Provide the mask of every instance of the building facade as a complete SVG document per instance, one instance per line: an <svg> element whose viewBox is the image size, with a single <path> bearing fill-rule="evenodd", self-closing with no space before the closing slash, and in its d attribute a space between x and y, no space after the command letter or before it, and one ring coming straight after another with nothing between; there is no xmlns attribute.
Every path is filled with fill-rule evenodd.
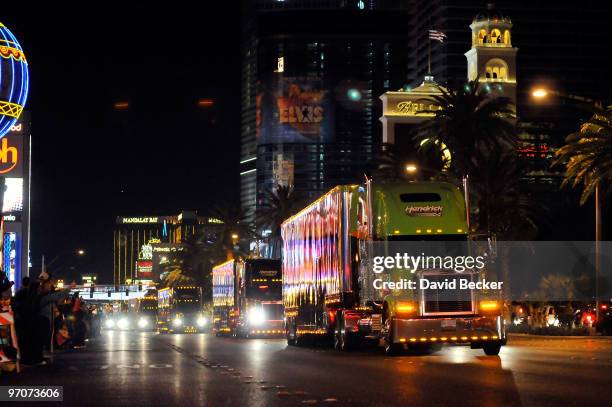
<svg viewBox="0 0 612 407"><path fill-rule="evenodd" d="M407 65L408 1L269 1L247 1L244 32L241 149L241 206L252 217L257 206L261 204L264 191L273 189L278 185L292 185L303 200L311 200L337 184L360 181L381 144L378 96L388 90L402 87L407 80Z"/></svg>
<svg viewBox="0 0 612 407"><path fill-rule="evenodd" d="M192 238L215 233L219 226L220 222L217 218L198 216L195 211L183 211L179 214L168 216L147 216L117 217L114 233L113 250L114 261L113 265L114 285L124 284L127 280L159 280L159 262L169 261L169 257L182 250L181 245Z"/></svg>

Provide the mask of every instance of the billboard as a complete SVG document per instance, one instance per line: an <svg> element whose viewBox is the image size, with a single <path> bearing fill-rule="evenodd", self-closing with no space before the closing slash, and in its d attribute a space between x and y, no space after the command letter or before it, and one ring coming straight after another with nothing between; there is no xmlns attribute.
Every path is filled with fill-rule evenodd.
<svg viewBox="0 0 612 407"><path fill-rule="evenodd" d="M137 277L140 279L148 279L152 278L153 272L153 261L151 260L138 260L137 263Z"/></svg>
<svg viewBox="0 0 612 407"><path fill-rule="evenodd" d="M24 195L23 178L6 178L5 181L6 191L5 189L2 211L3 214L19 212L19 213L23 211L23 197Z"/></svg>
<svg viewBox="0 0 612 407"><path fill-rule="evenodd" d="M287 77L272 79L267 85L263 85L263 90L256 98L256 130L258 144L282 142L287 143L325 142L333 139L333 102L331 93L327 90L320 78L306 78Z"/></svg>

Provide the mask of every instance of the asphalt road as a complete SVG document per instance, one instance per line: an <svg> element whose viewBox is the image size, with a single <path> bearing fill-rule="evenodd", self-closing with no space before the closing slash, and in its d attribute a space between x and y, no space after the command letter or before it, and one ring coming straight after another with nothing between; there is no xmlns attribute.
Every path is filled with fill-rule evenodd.
<svg viewBox="0 0 612 407"><path fill-rule="evenodd" d="M484 356L483 351L460 347L445 347L440 350L387 358L379 349L342 354L327 348L306 348L288 347L282 339L251 339L217 338L212 335L157 335L150 333L106 332L85 349L56 354L48 366L25 369L21 374L2 374L0 384L39 385L64 385L64 402L55 405L90 406L300 406L308 405L369 406L609 406L612 402L612 338L565 338L513 336L498 357Z"/></svg>

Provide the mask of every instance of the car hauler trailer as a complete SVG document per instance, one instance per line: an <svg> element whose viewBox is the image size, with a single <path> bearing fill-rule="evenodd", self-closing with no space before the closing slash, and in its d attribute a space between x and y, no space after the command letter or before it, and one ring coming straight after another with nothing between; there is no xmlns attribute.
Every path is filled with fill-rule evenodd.
<svg viewBox="0 0 612 407"><path fill-rule="evenodd" d="M248 337L267 336L278 336L284 333L282 294L281 261L272 259L248 259L244 260L230 260L213 267L213 310L214 330L217 336L224 335Z"/></svg>
<svg viewBox="0 0 612 407"><path fill-rule="evenodd" d="M483 349L487 355L497 354L506 338L501 311L501 302L494 300L479 301L479 293L475 290L446 292L444 297L436 290L381 290L373 288L374 275L372 267L371 245L388 242L451 241L467 242L468 235L464 197L457 186L442 182L401 182L373 183L369 181L364 185L337 186L282 224L283 250L283 301L285 309L285 334L290 345L308 342L314 339L332 339L337 350L348 350L365 341L384 342L386 353L398 353L407 346L440 343L464 344ZM413 279L425 276L431 281L453 280L460 277L457 273L441 269L427 269L413 275L406 270L392 269L386 276L387 280ZM480 273L468 274L475 282L482 278Z"/></svg>

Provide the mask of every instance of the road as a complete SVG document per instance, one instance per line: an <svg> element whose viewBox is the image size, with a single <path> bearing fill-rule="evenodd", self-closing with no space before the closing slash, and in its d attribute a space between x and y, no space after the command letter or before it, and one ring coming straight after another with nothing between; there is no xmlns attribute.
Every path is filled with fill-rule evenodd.
<svg viewBox="0 0 612 407"><path fill-rule="evenodd" d="M612 399L612 338L565 338L512 336L498 358L485 356L482 351L461 347L446 347L441 350L388 358L379 350L340 353L327 348L308 348L288 347L282 339L251 339L217 338L212 335L157 335L150 333L104 332L102 337L90 343L87 348L54 355L52 363L47 366L26 369L19 375L1 375L0 384L41 385L64 385L64 402L56 405L93 406L302 406L306 405L373 406L609 406Z"/></svg>

